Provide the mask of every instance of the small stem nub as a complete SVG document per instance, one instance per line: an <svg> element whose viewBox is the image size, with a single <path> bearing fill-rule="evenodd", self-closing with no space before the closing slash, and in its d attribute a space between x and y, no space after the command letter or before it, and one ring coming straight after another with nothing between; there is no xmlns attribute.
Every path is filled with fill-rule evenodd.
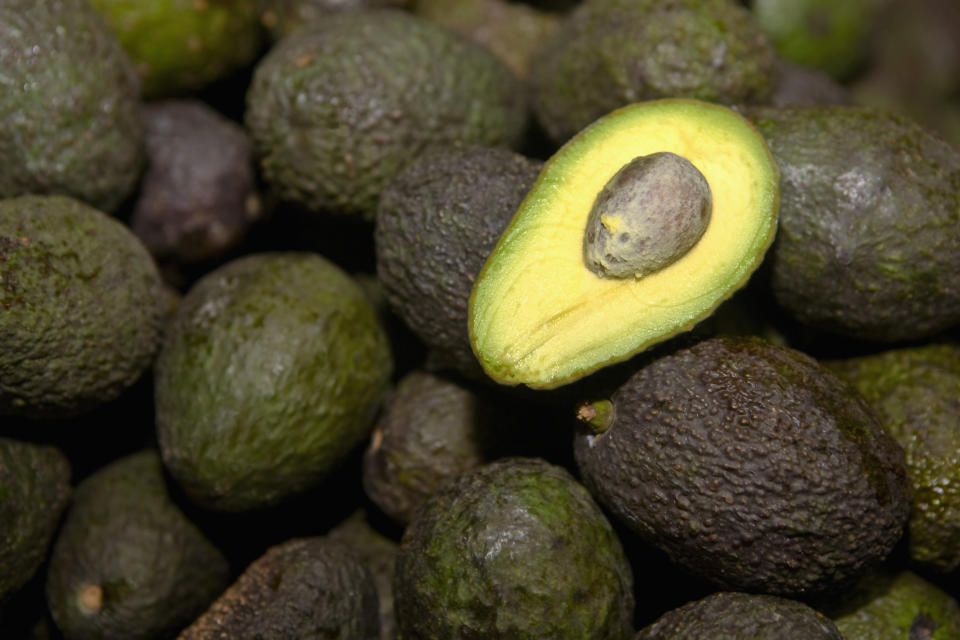
<svg viewBox="0 0 960 640"><path fill-rule="evenodd" d="M83 586L78 595L79 606L82 612L89 615L95 614L99 612L103 604L103 591L101 586L97 584L88 584Z"/></svg>
<svg viewBox="0 0 960 640"><path fill-rule="evenodd" d="M606 431L612 425L614 418L614 408L612 403L608 400L601 400L584 404L579 407L576 414L577 420L589 427L593 433L598 435Z"/></svg>

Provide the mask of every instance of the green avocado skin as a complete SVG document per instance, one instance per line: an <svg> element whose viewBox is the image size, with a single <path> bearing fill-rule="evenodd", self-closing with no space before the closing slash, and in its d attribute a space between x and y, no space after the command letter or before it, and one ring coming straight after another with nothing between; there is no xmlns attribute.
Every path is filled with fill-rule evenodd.
<svg viewBox="0 0 960 640"><path fill-rule="evenodd" d="M428 144L461 142L509 147L520 143L526 124L525 91L510 70L483 47L464 40L426 20L396 9L372 9L337 13L278 42L257 65L247 96L246 120L267 183L282 198L312 211L356 215L372 221L380 194L392 177Z"/></svg>
<svg viewBox="0 0 960 640"><path fill-rule="evenodd" d="M827 362L827 366L856 387L878 413L884 425L904 449L913 505L908 525L909 552L912 559L945 572L953 571L960 563L960 430L956 421L960 411L960 348L953 344L935 343L920 346L895 349L875 354Z"/></svg>
<svg viewBox="0 0 960 640"><path fill-rule="evenodd" d="M164 301L161 277L151 256L127 226L95 209L67 196L24 196L0 200L0 415L22 415L34 418L63 417L77 414L116 397L136 381L151 364L160 344Z"/></svg>
<svg viewBox="0 0 960 640"><path fill-rule="evenodd" d="M841 380L805 354L758 339L718 336L663 356L642 367L611 396L613 421L599 436L584 428L575 436L575 459L585 483L598 500L641 537L666 552L677 564L727 589L796 597L843 587L873 563L885 558L901 536L909 508L903 451L881 425L865 401Z"/></svg>
<svg viewBox="0 0 960 640"><path fill-rule="evenodd" d="M60 450L55 447L0 437L0 603L27 583L44 561L58 524L71 496L71 468L69 462Z"/></svg>
<svg viewBox="0 0 960 640"><path fill-rule="evenodd" d="M276 41L294 31L308 26L337 12L389 7L405 8L409 4L409 0L256 0L261 14L261 23L265 26L272 41Z"/></svg>
<svg viewBox="0 0 960 640"><path fill-rule="evenodd" d="M482 379L484 375L471 347L467 326L468 303L474 280L539 173L542 163L506 149L472 145L432 147L423 152L395 177L383 192L377 211L374 237L377 272L390 306L432 351L437 367L453 369L471 378Z"/></svg>
<svg viewBox="0 0 960 640"><path fill-rule="evenodd" d="M845 640L831 620L812 608L798 601L768 595L733 592L718 592L668 612L638 633L634 640L738 640L754 639L775 640Z"/></svg>
<svg viewBox="0 0 960 640"><path fill-rule="evenodd" d="M551 138L561 143L604 114L629 103L662 98L685 97L726 104L762 103L774 88L776 55L770 42L746 9L732 0L585 0L567 16L557 31L532 56L529 77L532 106L541 125Z"/></svg>
<svg viewBox="0 0 960 640"><path fill-rule="evenodd" d="M778 302L801 322L827 331L863 339L894 341L924 338L960 322L960 154L941 139L905 117L864 107L823 106L817 107L754 108L748 112L769 145L781 175L779 230L770 254L772 288Z"/></svg>
<svg viewBox="0 0 960 640"><path fill-rule="evenodd" d="M26 194L57 193L73 196L111 214L134 190L146 158L142 150L143 130L138 110L139 86L135 71L116 38L85 0L6 0L0 4L0 100L0 199Z"/></svg>
<svg viewBox="0 0 960 640"><path fill-rule="evenodd" d="M616 536L605 516L584 488L566 470L536 458L503 458L462 475L445 485L426 502L403 534L394 583L395 612L401 637L422 640L461 640L498 637L519 640L548 638L578 640L627 638L632 632L633 595L631 569Z"/></svg>
<svg viewBox="0 0 960 640"><path fill-rule="evenodd" d="M386 391L393 365L388 340L360 286L336 265L318 254L290 252L247 254L207 274L191 288L180 303L155 366L155 393L158 439L167 468L192 498L207 507L229 511L239 511L266 506L319 483L331 469L369 434L375 414Z"/></svg>
<svg viewBox="0 0 960 640"><path fill-rule="evenodd" d="M180 640L379 640L379 624L377 593L373 577L361 558L347 545L322 537L296 538L270 548L249 566L239 578L196 620L178 636Z"/></svg>
<svg viewBox="0 0 960 640"><path fill-rule="evenodd" d="M67 638L78 640L149 640L172 637L205 609L229 583L229 567L226 559L169 498L159 453L148 449L120 458L85 478L78 486L51 555L46 584L47 603L56 624ZM88 596L90 588L100 587L100 606Z"/></svg>

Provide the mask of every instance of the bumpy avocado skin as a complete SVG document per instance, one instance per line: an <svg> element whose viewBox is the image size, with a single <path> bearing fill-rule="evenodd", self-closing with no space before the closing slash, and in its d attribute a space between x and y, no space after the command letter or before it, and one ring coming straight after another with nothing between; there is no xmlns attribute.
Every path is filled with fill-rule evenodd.
<svg viewBox="0 0 960 640"><path fill-rule="evenodd" d="M336 12L388 7L404 8L409 4L409 0L257 0L261 22L266 28L271 39L276 41L295 30L324 19L331 14Z"/></svg>
<svg viewBox="0 0 960 640"><path fill-rule="evenodd" d="M856 589L845 595L837 608L828 611L846 640L949 640L960 637L960 606L955 598L932 583L909 571L900 571L895 573L883 572L872 573L859 582Z"/></svg>
<svg viewBox="0 0 960 640"><path fill-rule="evenodd" d="M155 367L155 391L158 437L166 466L194 500L211 508L233 511L263 507L317 484L338 462L367 436L393 370L388 340L361 288L337 266L316 253L256 253L229 262L198 281L180 303Z"/></svg>
<svg viewBox="0 0 960 640"><path fill-rule="evenodd" d="M960 563L960 426L956 417L960 414L960 348L953 344L938 343L912 347L908 347L826 363L832 370L855 386L877 411L884 425L904 449L913 505L908 525L909 552L912 559L946 572L954 570Z"/></svg>
<svg viewBox="0 0 960 640"><path fill-rule="evenodd" d="M626 104L645 100L674 97L694 98L724 104L762 102L769 96L775 76L775 54L771 44L744 8L732 0L586 0L570 13L552 37L532 55L529 77L532 106L541 125L553 140L562 142L601 116Z"/></svg>
<svg viewBox="0 0 960 640"><path fill-rule="evenodd" d="M116 397L136 381L150 365L159 347L164 306L162 281L150 254L124 224L70 197L27 195L0 201L0 413L34 417L63 417L77 414Z"/></svg>
<svg viewBox="0 0 960 640"><path fill-rule="evenodd" d="M73 196L111 214L135 188L144 163L143 130L138 111L139 84L134 70L116 38L84 0L6 0L0 4L0 115L0 199L26 194L57 193Z"/></svg>
<svg viewBox="0 0 960 640"><path fill-rule="evenodd" d="M885 558L902 534L909 508L903 451L882 427L866 402L841 380L805 354L751 337L741 338L718 336L663 356L642 367L611 396L612 422L599 436L584 428L575 438L575 457L585 483L595 496L642 538L664 550L676 563L727 589L796 596L838 588L858 577L870 564Z"/></svg>
<svg viewBox="0 0 960 640"><path fill-rule="evenodd" d="M780 220L777 238L770 252L771 285L778 302L801 322L824 330L861 339L893 341L926 337L960 322L960 154L949 145L906 117L862 107L826 106L818 107L756 108L749 113L768 143L781 172Z"/></svg>
<svg viewBox="0 0 960 640"><path fill-rule="evenodd" d="M211 82L251 63L260 50L261 30L256 0L89 0L91 5L113 29L141 78L144 97L150 99L173 96L196 90Z"/></svg>
<svg viewBox="0 0 960 640"><path fill-rule="evenodd" d="M481 46L469 42L428 21L395 9L339 12L278 42L259 63L247 94L246 124L251 132L265 179L280 197L312 211L356 215L372 220L382 189L400 169L430 143L450 144L458 141L495 146L511 146L520 142L526 122L525 92L509 69Z"/></svg>
<svg viewBox="0 0 960 640"><path fill-rule="evenodd" d="M249 566L239 578L195 621L179 635L179 640L216 640L227 638L236 640L378 640L379 624L376 586L370 572L358 555L347 545L320 537L293 539L270 548Z"/></svg>
<svg viewBox="0 0 960 640"><path fill-rule="evenodd" d="M831 620L812 608L798 601L768 595L733 592L719 592L669 611L653 623L640 631L634 640L725 640L763 639L768 640L845 640Z"/></svg>
<svg viewBox="0 0 960 640"><path fill-rule="evenodd" d="M62 514L71 496L71 468L69 462L60 450L52 446L41 445L9 438L0 438L0 602L26 584L44 561Z"/></svg>
<svg viewBox="0 0 960 640"><path fill-rule="evenodd" d="M148 449L120 458L87 477L77 486L74 498L51 555L46 584L47 603L57 625L67 638L107 640L144 640L171 637L203 611L229 584L229 567L225 557L178 508L168 494L160 457L156 451Z"/></svg>
<svg viewBox="0 0 960 640"><path fill-rule="evenodd" d="M383 192L377 212L374 236L378 276L391 307L434 353L436 366L452 368L471 378L483 378L483 372L472 351L467 326L469 296L476 276L539 174L542 163L505 149L468 145L428 148L398 174Z"/></svg>
<svg viewBox="0 0 960 640"><path fill-rule="evenodd" d="M632 632L632 572L613 529L587 491L564 469L535 458L505 458L459 476L431 496L404 533L396 567L394 590L396 615L401 637L453 640L496 637L517 639L623 639Z"/></svg>

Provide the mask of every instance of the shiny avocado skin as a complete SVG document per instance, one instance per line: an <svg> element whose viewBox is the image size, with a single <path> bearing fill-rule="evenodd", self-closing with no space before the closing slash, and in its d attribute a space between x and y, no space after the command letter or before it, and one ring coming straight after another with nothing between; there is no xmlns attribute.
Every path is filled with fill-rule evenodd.
<svg viewBox="0 0 960 640"><path fill-rule="evenodd" d="M394 582L395 611L401 638L460 640L496 637L517 639L621 640L632 633L632 573L615 532L588 493L566 470L536 458L504 458L464 474L445 485L426 502L403 535Z"/></svg>
<svg viewBox="0 0 960 640"><path fill-rule="evenodd" d="M665 551L676 563L726 589L795 596L841 588L888 554L901 535L910 506L902 450L882 427L868 405L846 384L805 354L758 339L719 336L663 356L642 367L610 397L612 421L600 435L584 427L575 437L574 450L578 467L590 492L639 536Z"/></svg>

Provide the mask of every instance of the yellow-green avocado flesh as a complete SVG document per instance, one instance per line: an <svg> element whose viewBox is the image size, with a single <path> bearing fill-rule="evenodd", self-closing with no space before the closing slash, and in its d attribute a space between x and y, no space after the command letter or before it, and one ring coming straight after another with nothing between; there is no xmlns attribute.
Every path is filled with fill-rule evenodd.
<svg viewBox="0 0 960 640"><path fill-rule="evenodd" d="M487 375L502 384L523 384L535 388L551 388L576 380L604 366L621 361L696 324L745 283L761 261L775 234L779 194L779 172L761 135L742 116L727 107L689 99L666 99L628 105L604 116L569 140L546 164L480 272L470 297L469 330L472 346ZM699 241L682 257L663 269L639 278L601 278L586 267L582 258L583 232L596 196L615 173L632 159L666 150L689 160L707 179L713 202L709 224Z"/></svg>

